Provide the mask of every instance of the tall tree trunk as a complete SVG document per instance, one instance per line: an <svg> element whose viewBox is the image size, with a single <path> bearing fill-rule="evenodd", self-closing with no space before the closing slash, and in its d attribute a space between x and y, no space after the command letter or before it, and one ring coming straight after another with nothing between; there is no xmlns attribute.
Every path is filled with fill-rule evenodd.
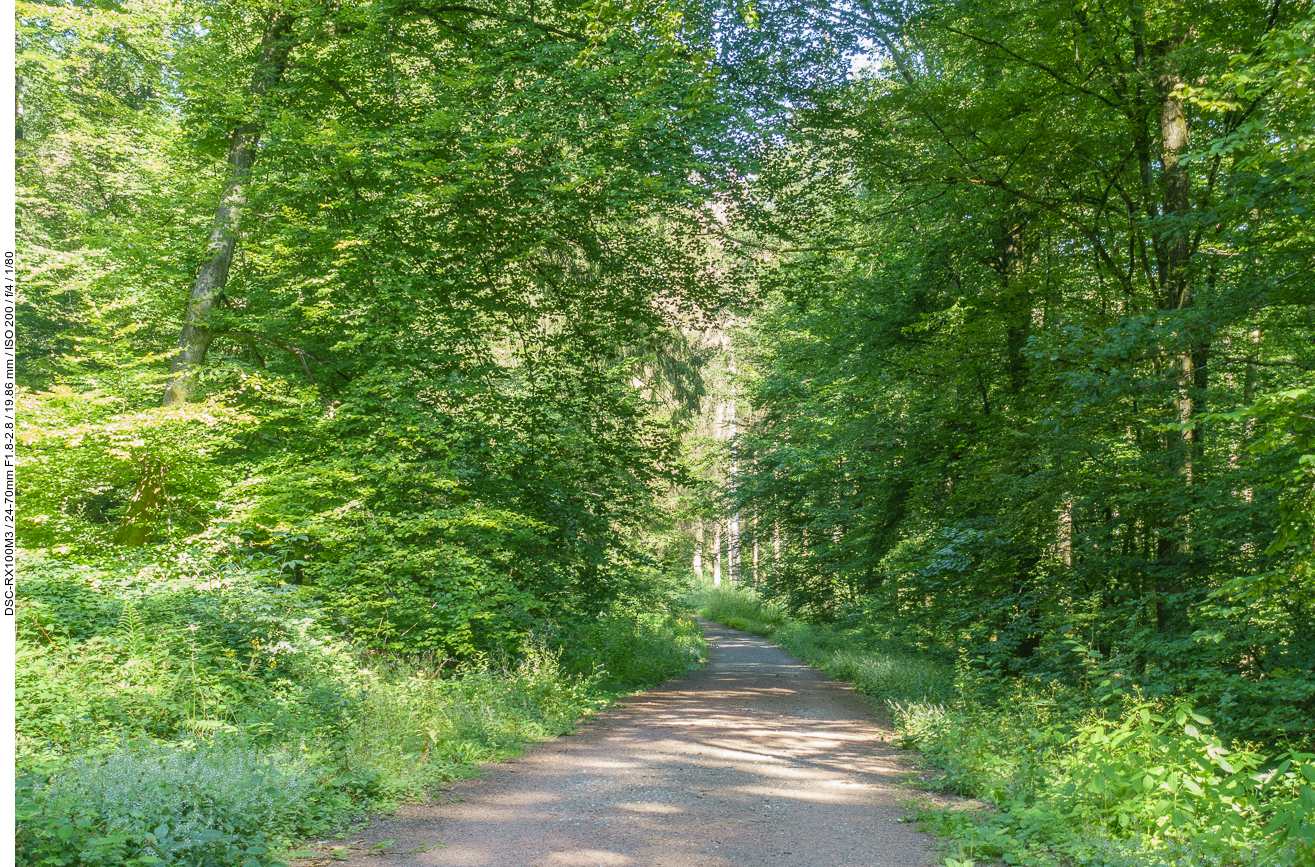
<svg viewBox="0 0 1315 867"><path fill-rule="evenodd" d="M1190 178L1181 158L1189 143L1189 132L1182 104L1175 92L1181 80L1171 64L1158 81L1162 99L1158 120L1161 146L1161 190L1164 218L1171 222L1160 244L1160 308L1167 312L1186 309L1193 305L1190 269L1191 232L1186 219L1191 209ZM1177 423L1188 426L1196 416L1195 395L1202 383L1203 370L1198 370L1208 349L1200 343L1182 347L1177 354ZM1194 431L1183 428L1176 437L1174 463L1185 484L1190 486L1195 479Z"/></svg>
<svg viewBox="0 0 1315 867"><path fill-rule="evenodd" d="M722 543L721 522L717 521L714 528L713 545L714 549L713 574L713 583L714 587L720 587L722 579L721 558L721 547Z"/></svg>
<svg viewBox="0 0 1315 867"><path fill-rule="evenodd" d="M1030 333L1032 314L1032 298L1022 278L1026 267L1024 233L1027 226L1027 218L1011 215L1002 221L998 268L1001 284L1001 305L1005 327L1006 370L1011 394L1015 404L1025 385L1027 366L1024 350Z"/></svg>
<svg viewBox="0 0 1315 867"><path fill-rule="evenodd" d="M738 435L734 386L734 380L737 374L734 349L730 343L729 334L723 333L722 340L723 347L729 355L730 397L724 403L722 416L725 423L724 433L728 448L727 484L732 503L736 503L736 495L738 483L738 464L735 448L735 441ZM727 518L727 564L728 580L731 585L736 584L740 570L740 525L738 507L734 505Z"/></svg>
<svg viewBox="0 0 1315 867"><path fill-rule="evenodd" d="M752 577L753 585L756 589L759 584L759 559L760 561L758 532L759 522L758 512L754 511L752 519L753 534L752 551Z"/></svg>
<svg viewBox="0 0 1315 867"><path fill-rule="evenodd" d="M1250 329L1248 335L1250 344L1247 357L1247 365L1243 387L1243 401L1246 406L1250 407L1255 401L1259 378L1257 364L1261 334L1261 328ZM1248 417L1243 427L1243 437L1242 448L1254 438L1257 420L1255 417ZM1242 490L1242 499L1249 504L1254 498L1254 489L1249 486Z"/></svg>
<svg viewBox="0 0 1315 867"><path fill-rule="evenodd" d="M1159 102L1157 116L1160 147L1160 189L1163 225L1158 232L1159 308L1170 316L1194 306L1192 279L1191 179L1181 158L1188 147L1190 134L1182 102L1176 91L1182 82L1173 53L1182 43L1166 42L1155 46L1161 69L1156 85ZM1180 427L1169 435L1169 464L1187 490L1180 507L1166 517L1166 535L1160 538L1157 553L1160 560L1173 558L1181 561L1159 584L1166 597L1154 614L1157 629L1168 632L1180 631L1188 615L1181 595L1188 586L1185 557L1191 552L1191 498L1197 471L1197 436L1192 427L1202 408L1198 402L1207 384L1205 365L1209 346L1188 333L1175 338L1173 370L1169 373L1175 378L1175 420Z"/></svg>
<svg viewBox="0 0 1315 867"><path fill-rule="evenodd" d="M704 538L703 518L697 518L695 528L695 542L693 556L693 568L700 583L704 577L702 558L703 554L702 550L705 543Z"/></svg>
<svg viewBox="0 0 1315 867"><path fill-rule="evenodd" d="M217 298L227 285L243 208L246 202L246 187L250 177L261 132L261 121L252 118L236 129L231 136L228 157L228 175L207 244L208 259L202 266L190 295L184 322L162 400L163 407L183 403L190 393L194 372L204 360L215 335L206 322ZM297 18L289 13L272 18L266 26L248 93L254 101L281 82L293 47L292 30Z"/></svg>
<svg viewBox="0 0 1315 867"><path fill-rule="evenodd" d="M781 530L779 517L773 517L773 575L778 577L781 567Z"/></svg>

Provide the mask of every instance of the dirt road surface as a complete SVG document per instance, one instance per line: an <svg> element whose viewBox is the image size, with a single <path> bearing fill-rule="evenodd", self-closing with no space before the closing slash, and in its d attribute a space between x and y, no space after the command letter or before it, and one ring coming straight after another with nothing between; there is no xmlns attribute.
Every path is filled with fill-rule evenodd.
<svg viewBox="0 0 1315 867"><path fill-rule="evenodd" d="M486 776L457 784L437 805L409 807L369 831L375 839L395 838L388 852L423 851L367 858L376 867L819 867L908 867L938 863L927 849L930 839L899 820L910 793L896 784L908 771L864 699L762 639L704 622L714 652L706 668L633 698L573 735L532 746L522 758L490 768Z"/></svg>

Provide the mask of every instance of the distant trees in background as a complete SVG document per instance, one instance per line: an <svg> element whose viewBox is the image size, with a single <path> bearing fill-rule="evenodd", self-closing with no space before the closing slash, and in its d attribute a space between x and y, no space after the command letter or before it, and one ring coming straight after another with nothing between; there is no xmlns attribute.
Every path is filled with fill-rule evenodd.
<svg viewBox="0 0 1315 867"><path fill-rule="evenodd" d="M1307 0L1125 3L643 4L212 3L135 0L119 5L18 4L23 110L18 166L24 280L19 374L23 402L21 535L31 573L65 574L52 563L163 560L258 565L320 606L363 647L469 656L515 643L547 621L591 618L697 573L755 585L813 617L863 616L1003 671L1066 678L1076 640L1147 694L1189 695L1237 736L1306 739L1315 707L1315 437L1311 7Z"/></svg>
<svg viewBox="0 0 1315 867"><path fill-rule="evenodd" d="M770 151L731 232L755 259L766 309L736 334L745 397L733 507L751 518L748 544L779 528L782 556L763 564L768 592L817 617L865 616L996 669L1046 678L1071 676L1077 640L1148 697L1176 694L1194 700L1235 737L1308 743L1315 709L1315 242L1310 216L1315 200L1315 87L1310 74L1315 26L1308 3L981 3L835 7L798 28L865 55L845 81L817 75L786 133ZM759 10L764 20L805 14L784 3Z"/></svg>

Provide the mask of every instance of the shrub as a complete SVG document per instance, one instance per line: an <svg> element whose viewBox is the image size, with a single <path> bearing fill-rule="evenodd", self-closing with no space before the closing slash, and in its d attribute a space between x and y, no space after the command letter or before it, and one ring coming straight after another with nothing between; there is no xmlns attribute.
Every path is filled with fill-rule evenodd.
<svg viewBox="0 0 1315 867"><path fill-rule="evenodd" d="M784 610L780 607L766 602L750 591L732 587L714 588L705 586L689 600L689 605L699 611L702 616L719 623L765 637L773 634L775 628L788 622Z"/></svg>
<svg viewBox="0 0 1315 867"><path fill-rule="evenodd" d="M102 758L77 760L51 779L28 777L20 783L17 802L19 856L22 863L35 865L80 864L90 865L178 863L199 867L271 864L270 841L322 832L328 825L325 818L344 815L345 801L320 780L312 768L285 753L266 751L240 744L213 744L193 747L126 747Z"/></svg>
<svg viewBox="0 0 1315 867"><path fill-rule="evenodd" d="M561 663L566 670L576 674L597 674L603 688L627 691L683 673L702 664L706 657L706 645L701 631L690 618L674 616L663 610L643 612L629 606L615 605L601 616L590 621L578 622L560 629L547 640L561 643L563 650Z"/></svg>
<svg viewBox="0 0 1315 867"><path fill-rule="evenodd" d="M19 761L65 759L75 754L112 748L126 738L167 742L205 732L240 732L257 739L318 737L344 724L360 691L354 682L357 664L345 645L325 630L315 608L300 598L293 588L268 585L260 575L237 570L200 582L173 563L173 571L129 563L113 563L95 568L74 566L40 558L26 558L19 608L20 635L16 681Z"/></svg>
<svg viewBox="0 0 1315 867"><path fill-rule="evenodd" d="M532 642L516 665L503 668L469 661L450 677L441 677L441 664L424 670L396 663L383 663L366 672L361 709L339 743L340 783L380 807L422 796L438 783L473 774L479 764L495 761L514 753L526 742L565 733L582 716L605 704L591 678L565 675L560 669L557 652Z"/></svg>
<svg viewBox="0 0 1315 867"><path fill-rule="evenodd" d="M197 574L205 560L103 563L93 567L33 557L25 562L17 675L20 863L27 865L269 865L278 847L361 813L423 796L444 781L476 773L479 764L504 758L527 742L568 731L576 720L606 704L610 696L687 670L701 661L704 646L698 627L658 608L643 614L619 603L599 618L565 627L545 625L515 651L472 652L456 667L434 652L401 656L354 652L326 627L325 616L293 587L271 584L259 573L237 570Z"/></svg>

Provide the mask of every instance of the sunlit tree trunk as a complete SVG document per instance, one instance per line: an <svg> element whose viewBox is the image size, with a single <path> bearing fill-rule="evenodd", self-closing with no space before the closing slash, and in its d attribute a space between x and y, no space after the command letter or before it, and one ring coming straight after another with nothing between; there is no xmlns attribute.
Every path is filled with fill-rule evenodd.
<svg viewBox="0 0 1315 867"><path fill-rule="evenodd" d="M698 518L695 523L695 542L693 554L693 569L699 581L704 579L702 556L702 549L704 545L704 531L702 518Z"/></svg>
<svg viewBox="0 0 1315 867"><path fill-rule="evenodd" d="M720 587L722 580L721 555L722 538L721 527L721 523L719 520L714 526L713 549L714 558L713 563L713 583L714 587Z"/></svg>
<svg viewBox="0 0 1315 867"><path fill-rule="evenodd" d="M1057 540L1057 545L1060 562L1067 568L1071 568L1073 564L1073 498L1071 494L1066 493L1062 500L1058 519Z"/></svg>
<svg viewBox="0 0 1315 867"><path fill-rule="evenodd" d="M1190 177L1181 159L1189 144L1189 131L1183 105L1176 92L1182 80L1173 65L1168 63L1158 82L1161 99L1158 120L1160 137L1161 191L1164 218L1173 221L1160 244L1161 309L1167 312L1187 309L1193 305L1190 265L1192 242L1188 217L1192 207ZM1184 485L1190 487L1195 483L1197 435L1190 427L1199 413L1197 395L1202 394L1206 383L1206 345L1198 341L1177 349L1174 374L1177 382L1176 421L1182 428L1172 433L1171 462ZM1177 538L1171 549L1173 553L1184 554L1191 548L1186 514L1178 516Z"/></svg>
<svg viewBox="0 0 1315 867"><path fill-rule="evenodd" d="M1191 250L1190 232L1183 221L1190 210L1190 179L1180 157L1188 145L1188 128L1181 101L1173 93L1180 80L1176 73L1161 76L1160 86L1164 94L1159 120L1161 143L1161 180L1164 216L1180 221L1171 227L1161 252L1161 309L1171 311L1189 308L1193 302L1189 269ZM1196 353L1190 348L1178 353L1176 374L1178 383L1177 422L1182 425L1191 424L1194 414L1194 390L1196 386ZM1176 464L1185 484L1192 485L1194 472L1193 431L1183 429L1178 435Z"/></svg>
<svg viewBox="0 0 1315 867"><path fill-rule="evenodd" d="M723 433L728 445L727 485L732 503L734 503L738 481L738 464L735 448L735 442L738 434L734 388L734 379L737 374L734 349L730 344L729 335L723 334L723 347L729 355L730 398L724 402L722 416L724 423ZM729 583L733 585L737 582L740 564L740 527L738 511L733 507L727 518L727 574Z"/></svg>
<svg viewBox="0 0 1315 867"><path fill-rule="evenodd" d="M1259 379L1257 365L1261 336L1261 330L1257 328L1249 331L1249 341L1250 345L1247 358L1247 364L1243 386L1243 401L1248 407L1254 403ZM1254 437L1256 426L1256 417L1248 417L1243 426L1243 443L1249 442ZM1254 489L1249 486L1242 490L1242 497L1245 502L1252 503L1254 496Z"/></svg>
<svg viewBox="0 0 1315 867"><path fill-rule="evenodd" d="M174 405L187 400L196 369L202 364L215 336L207 321L217 299L226 287L235 250L242 212L246 203L246 190L256 156L261 130L261 121L252 118L231 133L228 161L228 174L206 248L208 258L202 266L190 294L184 321L162 400L162 406ZM292 31L296 17L285 13L273 19L266 27L257 58L255 71L247 91L253 103L282 80L293 44Z"/></svg>
<svg viewBox="0 0 1315 867"><path fill-rule="evenodd" d="M758 536L759 518L755 510L752 520L753 533L752 554L752 577L753 585L756 589L759 584L759 540Z"/></svg>

